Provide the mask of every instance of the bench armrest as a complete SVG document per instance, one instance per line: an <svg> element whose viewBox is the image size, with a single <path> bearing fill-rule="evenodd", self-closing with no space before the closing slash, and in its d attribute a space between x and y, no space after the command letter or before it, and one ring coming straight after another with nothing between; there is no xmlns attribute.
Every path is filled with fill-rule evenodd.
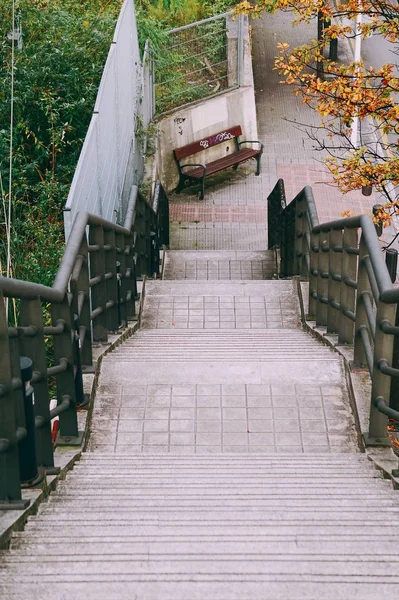
<svg viewBox="0 0 399 600"><path fill-rule="evenodd" d="M180 165L180 169L182 170L186 167L199 167L203 168L204 172L206 172L206 166L202 164L192 163L186 163L188 164Z"/></svg>
<svg viewBox="0 0 399 600"><path fill-rule="evenodd" d="M242 144L249 144L247 143L254 144L259 144L260 148L260 151L263 151L263 143L259 142L261 141L256 140L250 141L252 140L247 140L239 142L238 143L239 148Z"/></svg>

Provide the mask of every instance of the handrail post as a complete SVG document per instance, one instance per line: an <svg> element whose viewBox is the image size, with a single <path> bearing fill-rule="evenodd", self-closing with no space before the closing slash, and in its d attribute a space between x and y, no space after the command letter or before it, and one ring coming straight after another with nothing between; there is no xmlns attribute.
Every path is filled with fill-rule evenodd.
<svg viewBox="0 0 399 600"><path fill-rule="evenodd" d="M390 399L389 406L395 410L399 411L399 377L395 377L391 379L391 384ZM395 334L394 339L394 344L392 362L392 366L395 368L399 368L399 336ZM395 320L395 326L399 328L399 305L396 303L395 308L396 315Z"/></svg>
<svg viewBox="0 0 399 600"><path fill-rule="evenodd" d="M20 510L29 506L30 501L21 499L21 490L19 476L19 467L18 448L16 432L17 425L13 395L12 390L12 376L10 360L10 351L4 298L0 289L0 442L8 443L8 448L4 450L0 453L0 510Z"/></svg>
<svg viewBox="0 0 399 600"><path fill-rule="evenodd" d="M142 197L138 192L136 202L136 214L134 222L135 242L135 251L137 256L136 261L136 272L138 277L141 277L148 272L146 268L147 262L145 232L145 212Z"/></svg>
<svg viewBox="0 0 399 600"><path fill-rule="evenodd" d="M49 406L50 402L47 375L46 377L47 365L47 360L44 336L44 329L42 308L42 304L39 298L32 300L22 299L20 303L20 324L23 326L33 326L37 332L34 338L22 336L20 341L21 353L33 359L33 368L34 372L39 374L40 380L32 384L34 392L35 406L35 417L43 417L43 425L36 430L36 442L37 464L45 468L47 474L59 473L59 469L55 468L54 464L53 447L51 431L50 412Z"/></svg>
<svg viewBox="0 0 399 600"><path fill-rule="evenodd" d="M91 225L89 229L89 244L99 247L98 250L90 253L90 275L91 279L98 276L102 278L100 282L91 288L91 302L93 311L98 308L102 307L102 313L96 316L93 320L93 341L107 342L108 336L106 306L107 299L106 292L106 283L104 279L105 269L104 234L102 225Z"/></svg>
<svg viewBox="0 0 399 600"><path fill-rule="evenodd" d="M354 344L354 367L359 368L365 367L367 363L366 359L366 355L360 333L362 327L366 327L369 332L367 315L362 296L363 291L371 293L371 287L364 260L368 255L368 251L362 235L359 247L358 279L357 284L356 313Z"/></svg>
<svg viewBox="0 0 399 600"><path fill-rule="evenodd" d="M328 277L327 277L329 266L329 255L326 249L329 247L329 232L321 232L319 239L318 273L317 288L317 294L318 298L316 316L316 326L327 326L328 303Z"/></svg>
<svg viewBox="0 0 399 600"><path fill-rule="evenodd" d="M80 245L79 254L82 258L82 263L79 274L76 281L72 275L70 284L72 292L74 296L74 309L78 315L79 321L80 351L83 371L88 372L92 367L93 360L92 353L91 315L90 306L89 264L88 248L87 239L85 234Z"/></svg>
<svg viewBox="0 0 399 600"><path fill-rule="evenodd" d="M161 237L160 239L161 245L168 247L170 242L170 234L169 211L169 200L167 194L160 183L160 221Z"/></svg>
<svg viewBox="0 0 399 600"><path fill-rule="evenodd" d="M33 372L33 362L29 357L20 356L20 369L22 385L21 394L22 394L24 410L26 435L19 443L19 471L21 484L27 487L31 487L42 481L44 476L43 472L39 473L37 464L36 443L35 418L35 407L33 401L33 389L30 383Z"/></svg>
<svg viewBox="0 0 399 600"><path fill-rule="evenodd" d="M117 270L116 243L115 232L111 230L105 230L104 233L104 244L111 247L105 253L104 259L105 263L105 273L111 273L112 277L105 282L106 294L107 301L111 301L115 304L106 310L107 326L108 331L117 331L119 327L118 316L118 284Z"/></svg>
<svg viewBox="0 0 399 600"><path fill-rule="evenodd" d="M335 275L341 277L342 273L341 272L342 254L341 254L333 249L337 246L342 246L343 240L343 235L342 230L331 230L329 240L330 245L329 256L329 266L328 293L327 327L327 333L338 333L339 328L340 312L334 305L340 304L340 293L341 283L334 278Z"/></svg>
<svg viewBox="0 0 399 600"><path fill-rule="evenodd" d="M54 336L54 357L56 365L61 363L63 359L67 361L67 368L56 376L57 390L57 405L62 404L64 395L70 396L70 404L68 409L59 415L59 433L57 439L57 445L80 445L82 441L82 434L78 429L75 384L74 361L74 334L73 311L67 294L66 293L61 304L52 304L52 314L53 326L60 320L64 322L64 329L62 333Z"/></svg>
<svg viewBox="0 0 399 600"><path fill-rule="evenodd" d="M302 275L303 253L303 227L304 199L302 195L296 200L295 211L295 228L294 251L294 258L293 271L290 275Z"/></svg>
<svg viewBox="0 0 399 600"><path fill-rule="evenodd" d="M369 431L365 438L365 442L367 446L390 446L390 441L387 432L388 417L379 411L375 404L376 399L380 397L384 398L387 405L389 404L391 380L391 377L382 373L379 367L380 360L385 359L391 367L394 341L394 336L386 334L382 331L380 325L382 321L387 320L391 323L394 323L396 305L392 304L385 304L380 301L377 304L376 331L374 345L374 361L372 377L372 387L370 412Z"/></svg>
<svg viewBox="0 0 399 600"><path fill-rule="evenodd" d="M344 282L348 278L354 281L357 281L358 259L357 255L349 254L347 248L357 248L358 244L358 236L357 229L345 228L343 238L342 268L341 273L342 277L340 299L340 316L338 330L338 343L350 345L354 343L354 322L344 314L343 310L347 309L352 312L355 313L356 290L349 286Z"/></svg>
<svg viewBox="0 0 399 600"><path fill-rule="evenodd" d="M125 237L123 233L118 232L115 237L116 245L119 249L117 256L118 261L119 265L118 281L119 293L119 305L120 325L127 326L126 301L127 290L126 281L126 265L125 242Z"/></svg>
<svg viewBox="0 0 399 600"><path fill-rule="evenodd" d="M125 237L126 245L125 255L126 257L126 275L125 279L126 293L125 301L126 309L126 320L132 319L136 316L135 301L139 299L137 284L137 267L136 263L137 259L136 245L137 241L137 233L132 231L130 236Z"/></svg>
<svg viewBox="0 0 399 600"><path fill-rule="evenodd" d="M317 282L318 278L317 274L318 266L318 257L319 253L314 250L318 246L319 242L319 238L320 234L312 233L311 232L310 250L309 248L310 256L310 262L309 285L309 300L308 317L311 321L316 319L317 305L318 304L317 300L314 296L314 294L317 294Z"/></svg>

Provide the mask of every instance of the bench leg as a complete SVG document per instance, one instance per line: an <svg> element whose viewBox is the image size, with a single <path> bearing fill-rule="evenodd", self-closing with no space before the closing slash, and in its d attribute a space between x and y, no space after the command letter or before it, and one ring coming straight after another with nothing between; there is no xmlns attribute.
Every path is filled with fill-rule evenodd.
<svg viewBox="0 0 399 600"><path fill-rule="evenodd" d="M237 164L233 166L233 170L237 171L235 170L237 170L239 165Z"/></svg>
<svg viewBox="0 0 399 600"><path fill-rule="evenodd" d="M202 200L204 199L205 191L205 177L203 177L201 181L201 185L200 200Z"/></svg>
<svg viewBox="0 0 399 600"><path fill-rule="evenodd" d="M179 180L178 186L175 189L175 193L178 194L180 194L181 191L184 187L184 181L181 177Z"/></svg>
<svg viewBox="0 0 399 600"><path fill-rule="evenodd" d="M261 155L259 155L256 157L257 167L256 172L256 176L258 176L260 175L261 163Z"/></svg>

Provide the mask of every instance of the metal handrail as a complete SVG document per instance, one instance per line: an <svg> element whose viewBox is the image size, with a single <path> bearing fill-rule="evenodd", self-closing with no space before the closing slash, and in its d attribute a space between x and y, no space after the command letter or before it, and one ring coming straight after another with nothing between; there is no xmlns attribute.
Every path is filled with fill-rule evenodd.
<svg viewBox="0 0 399 600"><path fill-rule="evenodd" d="M133 187L123 227L84 211L76 216L61 262L52 286L0 277L0 454L5 476L0 478L0 509L23 508L27 503L21 499L20 473L25 473L28 461L32 472L32 454L39 465L48 473L55 473L51 427L51 419L59 415L59 430L56 445L80 445L82 437L78 429L77 409L85 404L82 373L92 371L92 342L106 342L110 331L116 331L135 317L135 301L138 297L137 278L159 275L160 247L169 244L168 198L158 181L155 186L156 196L148 203ZM16 299L19 303L19 323L12 327L7 323L4 298ZM49 378L55 379L57 391L57 406L50 411ZM53 346L53 366L48 365L45 337L51 338ZM19 357L30 363L28 381L22 374ZM44 305L51 305L51 325L44 325ZM34 396L34 406L25 390L27 380Z"/></svg>
<svg viewBox="0 0 399 600"><path fill-rule="evenodd" d="M283 180L279 180L268 199L268 220L278 229L268 233L269 237L280 250L280 276L287 277L297 275L309 280L309 318L316 320L316 326L325 326L328 333L338 334L338 344L354 344L354 368L367 368L371 376L372 386L369 433L365 438L368 445L388 445L387 428L387 417L399 420L399 411L390 406L390 387L391 377L399 377L399 370L392 366L394 337L399 335L399 324L396 320L396 308L399 301L399 289L393 286L390 274L385 263L375 226L369 215L361 215L320 224L311 187L307 186L286 206Z"/></svg>

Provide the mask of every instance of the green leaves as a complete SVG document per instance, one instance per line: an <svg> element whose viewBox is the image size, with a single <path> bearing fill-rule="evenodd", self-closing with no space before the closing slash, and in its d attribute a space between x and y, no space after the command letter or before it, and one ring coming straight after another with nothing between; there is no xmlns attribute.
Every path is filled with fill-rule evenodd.
<svg viewBox="0 0 399 600"><path fill-rule="evenodd" d="M91 116L99 83L121 5L121 0L19 0L17 17L22 26L23 36L23 50L15 49L15 76L12 223L12 254L15 277L51 284L63 250L63 226L62 211ZM11 43L3 38L1 42L2 59L0 65L0 166L4 190L8 190L8 169L10 118ZM3 32L10 30L10 2L0 0L0 23ZM0 203L0 263L5 264L5 235L3 203Z"/></svg>

